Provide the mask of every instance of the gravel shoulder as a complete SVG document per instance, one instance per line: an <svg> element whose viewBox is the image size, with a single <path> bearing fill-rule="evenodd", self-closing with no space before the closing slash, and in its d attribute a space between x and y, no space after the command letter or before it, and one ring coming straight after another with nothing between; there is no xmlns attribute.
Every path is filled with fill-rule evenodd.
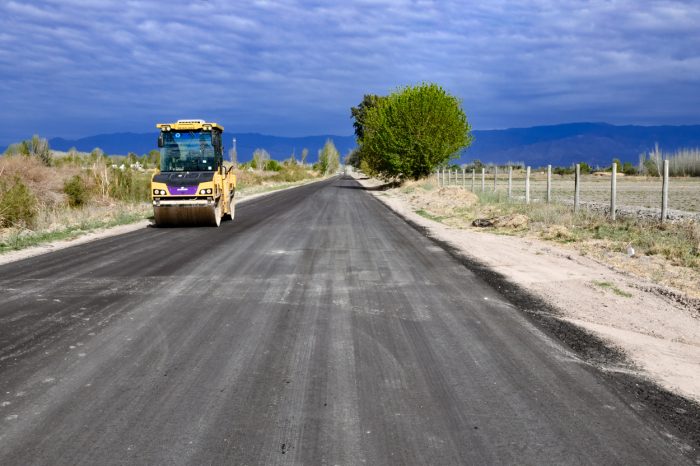
<svg viewBox="0 0 700 466"><path fill-rule="evenodd" d="M595 335L612 348L621 350L627 357L623 367L608 367L604 369L629 372L651 380L671 392L700 402L700 303L676 290L665 288L569 249L537 239L499 235L473 229L455 228L417 214L404 196L397 189L382 191L369 191L378 199L411 223L425 230L428 235L446 244L468 259L476 262L535 295L554 308L558 320L570 323ZM358 179L366 187L377 186L376 180Z"/></svg>

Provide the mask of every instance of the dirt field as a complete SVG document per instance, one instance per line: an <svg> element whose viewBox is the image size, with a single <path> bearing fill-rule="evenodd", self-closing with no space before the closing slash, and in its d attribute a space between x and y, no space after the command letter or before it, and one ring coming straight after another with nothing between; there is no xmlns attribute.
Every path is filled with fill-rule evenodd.
<svg viewBox="0 0 700 466"><path fill-rule="evenodd" d="M617 175L617 206L661 208L661 179L651 177ZM669 208L683 211L700 212L700 178L671 178L669 186ZM580 191L582 202L592 202L609 203L611 187L610 174L606 175L583 175ZM574 194L574 175L556 175L552 174L552 196L555 201L572 202ZM531 198L534 201L546 199L546 172L532 172L531 177ZM513 174L513 196L525 198L525 173L516 170ZM496 187L505 193L508 180L507 173L499 173ZM494 175L486 173L485 191L494 191ZM451 184L463 185L462 172L451 178ZM476 173L475 190L481 191L481 174ZM471 172L466 174L466 186L471 189L472 181Z"/></svg>
<svg viewBox="0 0 700 466"><path fill-rule="evenodd" d="M571 245L557 244L534 237L506 236L451 222L447 216L457 205L478 202L478 197L467 191L450 188L425 192L404 189L372 190L378 199L412 222L426 229L429 235L445 242L465 256L504 276L509 281L530 291L558 310L559 314L552 316L587 330L625 353L630 364L603 368L612 371L627 371L649 378L672 392L700 401L700 300L680 290L660 285L637 272L650 267L650 262L628 257L623 253L611 251L599 255L582 252ZM366 187L378 186L381 182L359 178ZM517 223L523 220L514 216L507 221Z"/></svg>

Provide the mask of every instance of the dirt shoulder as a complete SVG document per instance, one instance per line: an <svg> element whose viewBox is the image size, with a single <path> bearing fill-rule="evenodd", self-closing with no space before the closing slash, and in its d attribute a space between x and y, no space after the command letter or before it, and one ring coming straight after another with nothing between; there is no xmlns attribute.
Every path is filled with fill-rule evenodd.
<svg viewBox="0 0 700 466"><path fill-rule="evenodd" d="M606 370L629 371L650 379L669 391L700 402L700 302L680 291L661 286L615 265L622 258L616 257L608 263L602 263L599 259L553 243L535 238L499 235L471 227L458 227L440 222L440 208L451 208L443 205L428 214L422 209L425 199L416 199L416 194L406 194L397 188L381 191L369 191L378 199L407 220L425 230L427 234L448 245L470 260L477 262L537 296L557 310L556 318L582 328L598 337L611 346L623 350L632 366L602 368ZM357 177L359 182L369 189L381 183L374 180ZM536 313L538 309L528 309Z"/></svg>

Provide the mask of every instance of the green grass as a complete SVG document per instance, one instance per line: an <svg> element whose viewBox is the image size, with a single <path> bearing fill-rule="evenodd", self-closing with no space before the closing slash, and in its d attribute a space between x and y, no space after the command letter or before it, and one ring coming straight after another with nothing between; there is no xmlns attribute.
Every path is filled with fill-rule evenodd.
<svg viewBox="0 0 700 466"><path fill-rule="evenodd" d="M105 228L132 223L149 218L148 214L127 212L117 214L116 217L106 220L99 220L93 219L53 231L33 232L26 230L12 233L0 241L0 254L10 251L23 249L29 247L60 240L72 239L94 230L101 228Z"/></svg>
<svg viewBox="0 0 700 466"><path fill-rule="evenodd" d="M436 216L428 212L423 209L420 209L415 211L417 214L423 217L434 221L441 222L447 217Z"/></svg>
<svg viewBox="0 0 700 466"><path fill-rule="evenodd" d="M629 293L622 290L612 283L604 281L593 281L592 283L597 286L601 288L610 290L615 294L622 297L629 298L633 295Z"/></svg>

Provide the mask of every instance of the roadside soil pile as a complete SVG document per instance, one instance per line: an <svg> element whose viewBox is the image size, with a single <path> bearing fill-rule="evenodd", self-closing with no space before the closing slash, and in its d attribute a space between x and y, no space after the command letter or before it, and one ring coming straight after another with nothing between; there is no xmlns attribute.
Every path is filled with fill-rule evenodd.
<svg viewBox="0 0 700 466"><path fill-rule="evenodd" d="M429 235L450 245L467 258L478 262L534 294L559 311L557 318L583 328L626 353L634 367L602 367L606 370L629 371L649 378L670 391L700 402L700 298L700 282L694 271L672 266L661 257L630 257L623 253L607 249L604 241L580 244L552 242L570 234L564 226L551 226L532 233L527 216L518 214L493 218L488 206L476 207L478 218L488 219L494 226L506 228L508 235L492 233L499 230L472 226L472 220L455 214L468 203L479 202L476 196L460 189L422 190L409 184L399 188L372 192L379 200L411 222L425 229ZM650 269L678 275L690 292L658 284L664 280L652 280L648 273ZM365 177L355 176L366 187L373 187L382 183ZM537 313L539 309L524 309L528 312ZM521 232L519 237L513 230Z"/></svg>

